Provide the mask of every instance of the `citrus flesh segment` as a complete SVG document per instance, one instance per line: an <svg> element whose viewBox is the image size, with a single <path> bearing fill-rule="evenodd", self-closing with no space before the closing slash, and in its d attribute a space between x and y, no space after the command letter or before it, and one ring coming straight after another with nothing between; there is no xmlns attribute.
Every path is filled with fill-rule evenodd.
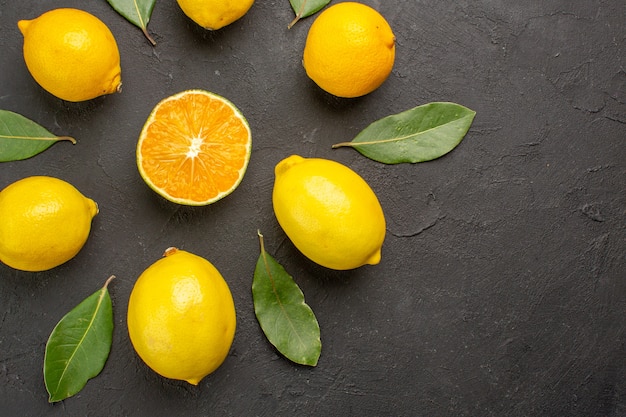
<svg viewBox="0 0 626 417"><path fill-rule="evenodd" d="M190 205L206 205L214 202L231 193L239 184L243 178L249 161L251 150L251 132L247 121L236 106L221 96L202 90L187 90L166 98L156 105L144 126L137 145L137 164L141 176L151 188L168 200L176 203Z"/></svg>

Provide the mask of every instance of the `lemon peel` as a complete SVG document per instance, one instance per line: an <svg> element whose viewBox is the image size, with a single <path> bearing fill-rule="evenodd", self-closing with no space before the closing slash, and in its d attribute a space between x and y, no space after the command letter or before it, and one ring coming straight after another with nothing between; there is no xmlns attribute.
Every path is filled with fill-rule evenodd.
<svg viewBox="0 0 626 417"><path fill-rule="evenodd" d="M11 184L0 192L0 261L16 269L34 272L48 270L67 262L75 256L85 244L90 233L92 219L98 212L98 207L95 201L86 197L70 184L58 178L43 176L34 176L22 179Z"/></svg>
<svg viewBox="0 0 626 417"><path fill-rule="evenodd" d="M236 327L236 313L233 299L227 283L217 269L207 259L173 247L166 250L163 257L146 269L136 281L129 299L127 317L128 331L132 345L139 356L154 371L167 378L186 381L195 386L207 375L215 371L226 359L233 341Z"/></svg>
<svg viewBox="0 0 626 417"><path fill-rule="evenodd" d="M48 92L66 101L77 102L89 100L100 96L121 91L121 76L120 55L114 36L106 25L95 16L82 10L70 8L59 8L48 11L33 20L20 20L17 25L24 38L23 53L26 66L37 83Z"/></svg>
<svg viewBox="0 0 626 417"><path fill-rule="evenodd" d="M389 24L379 12L372 8L363 4L354 2L342 2L325 9L315 20L309 29L303 54L303 65L308 76L321 88L329 93L339 97L352 98L366 95L381 86L391 73L395 58L395 37Z"/></svg>
<svg viewBox="0 0 626 417"><path fill-rule="evenodd" d="M275 179L272 198L274 211L279 224L293 243L303 254L316 263L332 269L343 270L353 269L368 264L374 265L381 261L381 249L385 235L385 220L382 208L374 192L361 176L346 166L334 161L318 158L304 158L295 154L279 162L275 168Z"/></svg>
<svg viewBox="0 0 626 417"><path fill-rule="evenodd" d="M253 5L254 0L177 0L177 3L185 14L196 23L207 30L217 30L229 25L244 16Z"/></svg>

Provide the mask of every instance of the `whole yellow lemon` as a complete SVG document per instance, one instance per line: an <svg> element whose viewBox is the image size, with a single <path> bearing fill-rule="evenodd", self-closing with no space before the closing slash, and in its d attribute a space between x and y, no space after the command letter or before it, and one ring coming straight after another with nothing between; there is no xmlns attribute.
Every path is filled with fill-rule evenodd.
<svg viewBox="0 0 626 417"><path fill-rule="evenodd" d="M180 7L185 14L196 23L206 29L211 30L217 30L232 23L244 16L253 5L254 0L177 0Z"/></svg>
<svg viewBox="0 0 626 417"><path fill-rule="evenodd" d="M382 208L374 192L362 177L346 166L334 161L318 158L304 158L297 155L293 155L277 163L275 170L275 179L273 191L273 207L278 222L295 246L306 256L313 261L328 268L339 270L353 269L366 264L378 264L381 258L381 249L385 235L385 220Z"/></svg>
<svg viewBox="0 0 626 417"><path fill-rule="evenodd" d="M94 201L84 196L72 185L60 179L44 176L34 176L19 180L0 191L0 261L13 268L26 271L44 271L60 265L73 258L84 245L90 232L92 219L98 212L98 206Z"/></svg>
<svg viewBox="0 0 626 417"><path fill-rule="evenodd" d="M310 27L306 40L303 56L303 65L308 76L322 89L338 97L350 98L362 96L375 90L387 79L392 70L395 57L395 37L389 24L379 12L364 4L353 2L342 2L329 7L318 16Z"/></svg>
<svg viewBox="0 0 626 417"><path fill-rule="evenodd" d="M23 55L28 70L40 86L55 96L67 101L78 102L92 99L96 97L118 91L121 87L121 72L119 51L113 35L106 25L96 17L85 11L69 8L59 8L47 12L32 20L19 20L18 27L24 37Z"/></svg>
<svg viewBox="0 0 626 417"><path fill-rule="evenodd" d="M131 293L128 306L127 321L130 340L140 358L154 371L167 378L186 381L196 386L202 378L216 370L226 359L233 341L236 327L236 313L233 299L227 283L217 269L207 260L191 253L169 247L162 258L146 269L137 280Z"/></svg>

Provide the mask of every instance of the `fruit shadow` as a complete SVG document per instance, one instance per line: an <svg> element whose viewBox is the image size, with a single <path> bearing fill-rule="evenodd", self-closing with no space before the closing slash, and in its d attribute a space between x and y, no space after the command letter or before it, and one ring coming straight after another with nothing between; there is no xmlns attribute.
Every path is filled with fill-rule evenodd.
<svg viewBox="0 0 626 417"><path fill-rule="evenodd" d="M179 7L179 13L176 13L175 19L178 21L179 25L188 29L186 32L193 40L197 44L203 44L210 45L214 44L219 45L224 45L231 44L229 38L238 38L238 26L242 24L246 16L243 17L228 25L217 30L206 29L201 26L185 15Z"/></svg>
<svg viewBox="0 0 626 417"><path fill-rule="evenodd" d="M345 98L336 96L329 93L320 88L320 87L307 77L306 80L310 97L313 101L326 111L334 114L346 112L361 104L367 100L367 95L353 98Z"/></svg>
<svg viewBox="0 0 626 417"><path fill-rule="evenodd" d="M308 258L297 249L289 239L285 236L283 241L278 248L278 253L280 253L282 258L291 260L296 263L293 273L286 268L288 273L298 282L306 277L310 277L310 282L308 284L303 282L302 285L311 285L322 287L326 290L332 288L343 288L347 286L358 285L358 283L366 274L362 274L362 269L368 266L364 266L359 268L347 270L335 270L319 265Z"/></svg>
<svg viewBox="0 0 626 417"><path fill-rule="evenodd" d="M114 101L119 92L100 96L84 101L74 102L61 99L55 96L37 85L36 87L39 94L38 99L48 108L50 113L62 113L64 117L68 118L70 122L82 123L86 117L101 111L103 107L107 106L107 101Z"/></svg>

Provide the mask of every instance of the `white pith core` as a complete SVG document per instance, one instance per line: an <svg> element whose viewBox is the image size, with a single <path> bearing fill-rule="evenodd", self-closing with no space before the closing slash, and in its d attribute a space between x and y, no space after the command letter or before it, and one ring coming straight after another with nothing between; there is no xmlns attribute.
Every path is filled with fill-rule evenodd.
<svg viewBox="0 0 626 417"><path fill-rule="evenodd" d="M187 157L192 159L197 157L201 150L201 146L203 142L203 138L199 136L192 138L191 143L189 147L189 149L186 154Z"/></svg>

